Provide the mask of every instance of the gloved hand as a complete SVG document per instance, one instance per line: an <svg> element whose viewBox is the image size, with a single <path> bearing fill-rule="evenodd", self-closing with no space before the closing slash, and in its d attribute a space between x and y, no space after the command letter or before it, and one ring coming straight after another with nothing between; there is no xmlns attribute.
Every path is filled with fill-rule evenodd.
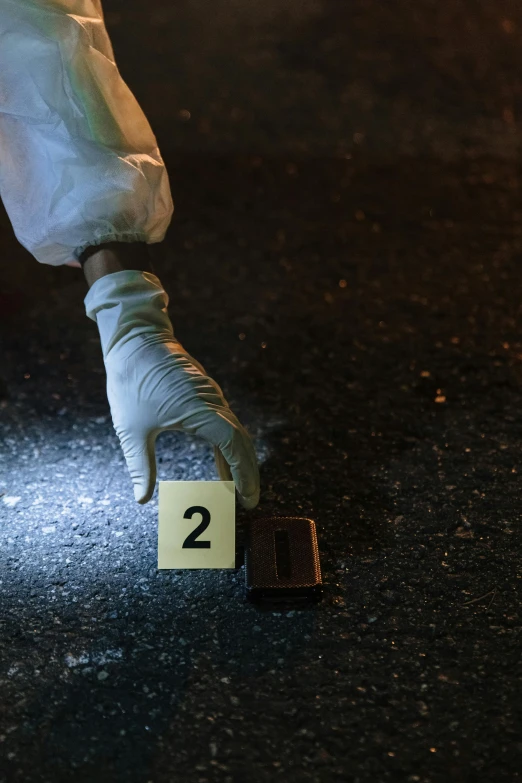
<svg viewBox="0 0 522 783"><path fill-rule="evenodd" d="M125 270L103 276L94 282L84 300L87 316L98 324L107 378L107 393L115 430L119 438L134 486L135 500L145 504L153 494L156 478L155 438L163 430L182 430L202 437L212 444L219 477L223 480L234 480L242 505L248 509L255 508L259 499L259 474L255 452L249 436L229 407L218 384L205 374L205 370L176 340L167 310L169 299L158 278L153 273L131 270Z"/></svg>

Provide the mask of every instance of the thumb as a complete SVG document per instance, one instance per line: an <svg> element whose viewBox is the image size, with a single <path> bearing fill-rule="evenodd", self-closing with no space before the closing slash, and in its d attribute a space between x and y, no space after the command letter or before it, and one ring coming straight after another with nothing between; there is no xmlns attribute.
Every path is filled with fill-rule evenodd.
<svg viewBox="0 0 522 783"><path fill-rule="evenodd" d="M136 501L141 504L148 503L154 491L156 480L155 435L149 434L138 437L134 434L129 434L125 437L119 439L120 441L130 476L134 486L134 496Z"/></svg>
<svg viewBox="0 0 522 783"><path fill-rule="evenodd" d="M214 455L215 463L219 478L222 481L229 481L233 480L232 474L229 465L218 446L214 446Z"/></svg>

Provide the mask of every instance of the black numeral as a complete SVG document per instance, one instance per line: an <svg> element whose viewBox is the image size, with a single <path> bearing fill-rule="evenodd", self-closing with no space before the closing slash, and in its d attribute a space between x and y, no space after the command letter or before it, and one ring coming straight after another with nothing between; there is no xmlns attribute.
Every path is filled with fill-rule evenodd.
<svg viewBox="0 0 522 783"><path fill-rule="evenodd" d="M181 548L209 549L211 546L211 541L203 541L197 540L199 535L201 535L207 528L210 523L211 517L210 512L205 507L199 506L195 506L188 508L184 515L184 519L190 519L195 514L200 514L202 518L201 523L187 536Z"/></svg>

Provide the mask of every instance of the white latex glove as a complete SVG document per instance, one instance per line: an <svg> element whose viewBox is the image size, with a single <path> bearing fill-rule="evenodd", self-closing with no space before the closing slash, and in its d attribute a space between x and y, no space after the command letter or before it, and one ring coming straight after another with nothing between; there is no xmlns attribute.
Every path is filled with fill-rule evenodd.
<svg viewBox="0 0 522 783"><path fill-rule="evenodd" d="M150 500L155 487L156 477L155 438L163 430L180 430L200 436L212 444L219 477L223 480L234 480L242 505L248 509L255 508L259 499L259 474L255 452L249 436L229 407L218 384L205 374L205 370L176 340L167 310L169 299L157 276L148 272L126 270L102 276L91 286L84 300L87 316L96 322L99 330L107 378L107 393L115 430L119 438L134 486L135 499L142 504Z"/></svg>

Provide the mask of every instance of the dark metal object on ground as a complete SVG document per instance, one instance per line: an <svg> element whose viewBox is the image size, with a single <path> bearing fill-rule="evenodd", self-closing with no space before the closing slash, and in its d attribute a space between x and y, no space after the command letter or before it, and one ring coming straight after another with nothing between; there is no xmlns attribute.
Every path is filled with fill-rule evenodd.
<svg viewBox="0 0 522 783"><path fill-rule="evenodd" d="M247 544L245 552L246 576L246 592L248 599L254 602L292 602L319 601L322 596L322 581L315 523L308 518L292 517L271 517L252 521L249 526Z"/></svg>

